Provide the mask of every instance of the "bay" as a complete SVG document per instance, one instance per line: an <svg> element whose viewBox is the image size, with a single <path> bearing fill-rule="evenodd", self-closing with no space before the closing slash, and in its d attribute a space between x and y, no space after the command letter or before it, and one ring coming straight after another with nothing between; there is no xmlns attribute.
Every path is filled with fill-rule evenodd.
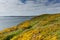
<svg viewBox="0 0 60 40"><path fill-rule="evenodd" d="M17 25L22 22L26 20L28 20L32 18L33 17L23 16L0 16L0 30L4 30L3 29L11 27Z"/></svg>

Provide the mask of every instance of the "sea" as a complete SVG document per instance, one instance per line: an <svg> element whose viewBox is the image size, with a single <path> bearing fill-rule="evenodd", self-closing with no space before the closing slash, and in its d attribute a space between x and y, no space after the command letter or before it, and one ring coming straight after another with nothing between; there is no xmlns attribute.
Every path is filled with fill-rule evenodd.
<svg viewBox="0 0 60 40"><path fill-rule="evenodd" d="M29 20L33 17L27 16L0 16L0 30L2 30L6 28L10 28L11 27L19 24L20 23L24 22L25 20Z"/></svg>

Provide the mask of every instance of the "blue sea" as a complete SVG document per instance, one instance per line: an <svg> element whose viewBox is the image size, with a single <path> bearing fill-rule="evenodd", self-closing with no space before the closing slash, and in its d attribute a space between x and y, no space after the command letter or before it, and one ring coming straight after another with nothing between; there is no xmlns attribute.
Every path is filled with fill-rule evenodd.
<svg viewBox="0 0 60 40"><path fill-rule="evenodd" d="M3 29L11 27L16 25L26 20L28 20L32 18L33 17L27 17L23 16L25 17L21 16L23 17L19 16L0 16L0 30L4 30Z"/></svg>

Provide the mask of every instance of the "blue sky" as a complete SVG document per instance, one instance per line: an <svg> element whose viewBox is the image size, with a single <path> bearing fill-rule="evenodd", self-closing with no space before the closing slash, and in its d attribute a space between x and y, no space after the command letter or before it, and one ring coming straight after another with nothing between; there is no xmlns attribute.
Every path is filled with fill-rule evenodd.
<svg viewBox="0 0 60 40"><path fill-rule="evenodd" d="M35 2L34 0L26 0L26 1L23 0L23 1L20 0L0 0L0 16L35 16L36 15L46 14L47 12L48 14L60 13L60 0L36 0ZM24 4L24 3L26 3ZM24 1L24 2L23 2Z"/></svg>

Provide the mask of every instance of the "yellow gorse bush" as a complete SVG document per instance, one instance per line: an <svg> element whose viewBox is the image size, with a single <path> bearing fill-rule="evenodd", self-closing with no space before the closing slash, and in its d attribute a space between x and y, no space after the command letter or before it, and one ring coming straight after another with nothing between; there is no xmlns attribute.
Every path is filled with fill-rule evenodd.
<svg viewBox="0 0 60 40"><path fill-rule="evenodd" d="M60 40L60 14L43 14L45 15L41 15L33 18L31 20L27 20L23 22L22 23L17 25L10 28L8 28L4 30L3 29L0 33L0 40Z"/></svg>

